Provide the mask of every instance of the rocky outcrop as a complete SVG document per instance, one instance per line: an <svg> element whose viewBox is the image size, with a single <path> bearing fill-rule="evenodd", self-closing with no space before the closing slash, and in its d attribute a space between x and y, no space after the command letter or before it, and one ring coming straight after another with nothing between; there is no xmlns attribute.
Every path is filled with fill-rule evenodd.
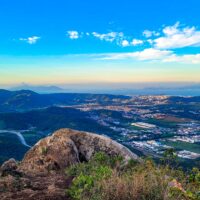
<svg viewBox="0 0 200 200"><path fill-rule="evenodd" d="M16 163L15 159L12 158L8 160L9 161L4 162L0 169L0 176L5 176L11 174L9 175L16 174L17 170L16 172L17 168L17 161Z"/></svg>
<svg viewBox="0 0 200 200"><path fill-rule="evenodd" d="M79 156L86 160L87 162L94 154L95 153L100 151L103 152L111 156L121 155L125 160L135 159L133 160L139 159L137 155L133 153L128 149L124 146L120 144L105 136L94 134L89 133L87 132L73 131L69 129L62 129L55 133L56 134L54 135L58 137L63 134L67 134L70 139L74 142L78 150L79 154Z"/></svg>
<svg viewBox="0 0 200 200"><path fill-rule="evenodd" d="M29 174L50 173L48 172L62 170L69 166L78 162L79 162L78 151L76 146L73 141L68 136L66 132L64 130L64 133L60 134L60 130L51 136L45 138L41 140L33 147L28 151L21 163L18 169Z"/></svg>
<svg viewBox="0 0 200 200"><path fill-rule="evenodd" d="M120 155L127 161L130 159L138 159L138 157L122 145L106 137L86 132L82 132L69 129L62 129L57 131L52 135L41 140L27 152L23 160L19 164L13 159L6 162L1 166L0 171L1 178L0 179L0 200L16 199L45 200L45 199L52 200L67 199L65 190L71 181L65 174L65 169L71 165L84 161L88 161L97 152L104 152L111 156Z"/></svg>
<svg viewBox="0 0 200 200"><path fill-rule="evenodd" d="M114 141L107 137L99 135L86 132L82 132L69 129L61 129L57 131L52 135L41 140L31 149L28 152L25 156L20 165L19 170L30 174L41 173L47 173L54 170L62 170L71 165L83 161L87 161L97 152L104 152L111 156L121 155L125 160L134 159L138 159L138 157L125 147L122 145Z"/></svg>

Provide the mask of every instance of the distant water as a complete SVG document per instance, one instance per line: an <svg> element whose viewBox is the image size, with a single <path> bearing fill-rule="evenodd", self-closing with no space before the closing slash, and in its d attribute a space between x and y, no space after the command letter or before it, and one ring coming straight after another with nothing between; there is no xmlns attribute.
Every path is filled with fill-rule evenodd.
<svg viewBox="0 0 200 200"><path fill-rule="evenodd" d="M177 96L200 96L200 89L162 89L158 88L142 89L122 89L122 88L118 90L114 90L100 91L103 93L115 94L120 95L160 95ZM96 93L98 93L97 91Z"/></svg>
<svg viewBox="0 0 200 200"><path fill-rule="evenodd" d="M21 143L23 145L30 148L31 146L27 144L23 136L20 132L16 131L4 130L0 130L0 133L6 133L15 134L17 136Z"/></svg>
<svg viewBox="0 0 200 200"><path fill-rule="evenodd" d="M200 89L184 89L186 90L180 89L158 89L154 88L156 89L147 89L131 91L129 92L136 95L136 94L143 95L161 95L178 96L200 96Z"/></svg>
<svg viewBox="0 0 200 200"><path fill-rule="evenodd" d="M200 96L200 88L160 88L159 87L151 88L136 89L134 88L122 88L123 87L116 89L117 88L109 89L111 88L105 89L98 89L100 88L93 90L94 89L84 90L75 90L72 92L85 93L102 94L106 94L123 95L129 95L133 96L138 95L159 95L178 96ZM73 91L69 91L67 92L71 92Z"/></svg>

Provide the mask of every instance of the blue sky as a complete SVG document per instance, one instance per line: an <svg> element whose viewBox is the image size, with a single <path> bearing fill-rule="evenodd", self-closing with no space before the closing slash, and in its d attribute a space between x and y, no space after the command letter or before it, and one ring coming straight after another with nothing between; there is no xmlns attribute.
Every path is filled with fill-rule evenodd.
<svg viewBox="0 0 200 200"><path fill-rule="evenodd" d="M26 82L32 84L54 84L100 82L141 82L182 81L200 81L200 42L200 14L199 10L200 6L200 0L194 0L187 1L181 0L170 0L166 1L152 0L122 0L124 1L104 0L99 1L91 0L73 0L75 1L61 0L54 1L40 0L0 0L0 22L1 26L0 37L0 85L18 84L22 82Z"/></svg>

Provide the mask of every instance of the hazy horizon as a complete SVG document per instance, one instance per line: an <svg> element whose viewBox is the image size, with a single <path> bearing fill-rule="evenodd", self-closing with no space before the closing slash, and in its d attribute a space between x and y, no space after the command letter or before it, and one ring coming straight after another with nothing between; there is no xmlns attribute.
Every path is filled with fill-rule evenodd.
<svg viewBox="0 0 200 200"><path fill-rule="evenodd" d="M0 86L0 89L5 89L13 91L20 90L31 90L40 93L96 93L100 94L101 93L125 95L158 95L181 96L200 96L200 83L194 82L173 82L169 83L163 82L157 83L152 83L97 83L73 84L53 85L49 84L43 85L33 85L25 83L14 85Z"/></svg>
<svg viewBox="0 0 200 200"><path fill-rule="evenodd" d="M0 88L4 88L21 87L35 86L40 87L48 87L53 86L62 88L73 87L87 87L91 88L100 87L106 87L108 86L112 88L113 86L113 88L118 87L116 88L122 87L138 89L155 87L156 88L172 88L194 86L200 86L200 81L198 82L194 82L190 81L186 82L187 81L183 82L179 81L181 82L87 82L83 83L79 82L75 83L68 83L58 84L54 83L38 84L32 84L27 82L23 82L14 84L0 84Z"/></svg>

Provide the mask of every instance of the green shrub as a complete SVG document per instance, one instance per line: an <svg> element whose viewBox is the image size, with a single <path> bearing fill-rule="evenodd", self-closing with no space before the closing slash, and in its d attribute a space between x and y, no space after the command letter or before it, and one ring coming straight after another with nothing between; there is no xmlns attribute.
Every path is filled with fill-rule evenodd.
<svg viewBox="0 0 200 200"><path fill-rule="evenodd" d="M73 180L72 185L67 191L68 194L74 199L81 199L84 194L86 193L90 193L91 190L98 181L109 178L112 174L111 163L113 163L112 159L110 157L103 153L98 153L87 163L81 163L77 165L75 165L69 168L66 172L68 175L75 176Z"/></svg>
<svg viewBox="0 0 200 200"><path fill-rule="evenodd" d="M73 176L74 178L70 187L67 191L68 195L73 199L78 200L200 200L200 191L199 193L200 185L200 173L199 169L195 168L188 174L180 169L174 169L169 166L169 160L173 162L172 157L174 152L170 151L167 157L167 165L156 165L152 159L145 159L144 162L140 163L131 160L124 166L124 160L118 156L111 157L101 152L97 153L89 162L77 164L69 168L66 172L68 176ZM169 186L173 179L177 185Z"/></svg>
<svg viewBox="0 0 200 200"><path fill-rule="evenodd" d="M93 176L91 176L80 174L79 176L74 179L72 184L71 188L67 191L70 196L74 199L78 199L77 200L81 199L82 195L82 193L86 191L91 189L94 185L94 180Z"/></svg>

